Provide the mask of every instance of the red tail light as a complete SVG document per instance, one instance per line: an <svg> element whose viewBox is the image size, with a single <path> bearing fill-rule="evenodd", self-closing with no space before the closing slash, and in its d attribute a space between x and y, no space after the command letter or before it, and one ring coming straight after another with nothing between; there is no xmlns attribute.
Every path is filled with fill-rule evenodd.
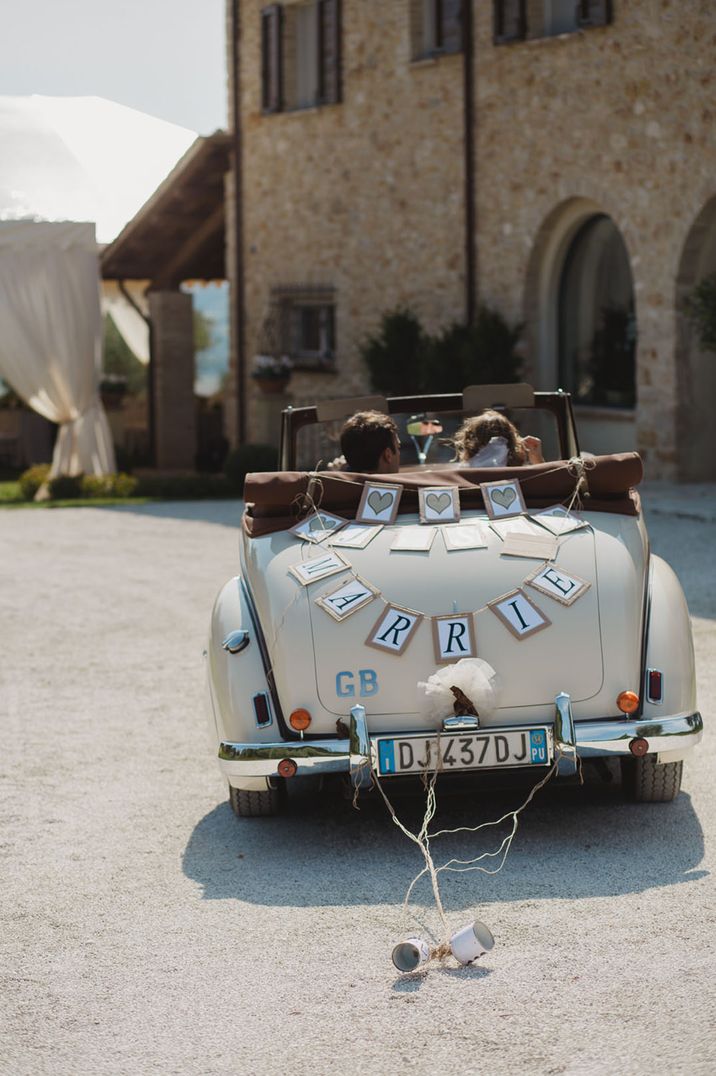
<svg viewBox="0 0 716 1076"><path fill-rule="evenodd" d="M647 698L650 703L661 703L663 700L663 676L661 671L654 669L647 670Z"/></svg>

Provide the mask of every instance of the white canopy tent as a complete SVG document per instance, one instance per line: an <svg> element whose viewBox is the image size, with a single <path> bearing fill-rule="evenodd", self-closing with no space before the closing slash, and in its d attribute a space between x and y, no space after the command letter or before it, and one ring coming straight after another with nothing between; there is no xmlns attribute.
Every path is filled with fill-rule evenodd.
<svg viewBox="0 0 716 1076"><path fill-rule="evenodd" d="M106 243L117 236L196 138L195 133L99 98L0 97L0 374L34 410L61 425L50 473L104 473L114 469L114 456L109 428L97 393L101 368L101 313L97 239ZM115 305L114 320L129 322L140 317L117 295L106 300ZM146 355L146 335L138 335L136 345L143 360Z"/></svg>

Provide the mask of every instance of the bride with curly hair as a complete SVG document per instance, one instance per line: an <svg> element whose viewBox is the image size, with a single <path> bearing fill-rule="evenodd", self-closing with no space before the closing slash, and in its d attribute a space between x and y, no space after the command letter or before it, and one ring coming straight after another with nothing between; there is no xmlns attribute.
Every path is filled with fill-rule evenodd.
<svg viewBox="0 0 716 1076"><path fill-rule="evenodd" d="M457 462L470 467L488 467L517 466L544 462L541 440L533 436L522 437L514 424L505 415L493 410L485 410L482 414L465 420L453 438Z"/></svg>

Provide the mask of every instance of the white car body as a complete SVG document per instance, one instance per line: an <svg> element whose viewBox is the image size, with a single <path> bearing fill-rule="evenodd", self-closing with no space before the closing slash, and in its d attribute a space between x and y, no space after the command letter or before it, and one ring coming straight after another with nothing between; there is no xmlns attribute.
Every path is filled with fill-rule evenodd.
<svg viewBox="0 0 716 1076"><path fill-rule="evenodd" d="M491 529L484 508L463 510L461 523L480 521L486 537L485 548L450 551L437 539L428 553L391 553L391 544L400 528L420 526L418 514L401 514L364 548L340 549L355 576L370 583L381 595L338 624L315 600L336 587L344 576L337 574L302 587L291 570L332 545L330 537L319 545L301 540L286 528L257 537L241 530L239 572L221 590L213 609L208 655L211 734L220 765L232 789L244 792L242 814L273 813L245 806L282 785L280 761L291 760L296 776L345 774L362 781L366 765L375 766L377 736L439 735L441 728L418 705L417 685L437 669L430 618L452 612L479 611L475 617L478 655L498 672L502 685L498 710L478 722L481 731L555 726L560 721L558 739L585 759L620 757L653 773L673 775L701 738L703 725L696 708L693 650L689 614L679 582L667 563L651 554L642 515L590 510L588 500L580 516L589 525L560 538L556 567L590 584L571 606L530 590L551 622L548 629L519 640L486 604L524 585L539 561L503 555L503 539ZM386 602L424 614L410 644L399 656L365 645L379 612ZM312 723L304 736L291 730L287 717L295 710L308 710ZM616 696L629 689L640 697L637 713L620 713ZM660 672L660 698L649 697L649 670ZM669 799L674 795L655 793L652 781L642 799ZM439 487L442 473L437 469L430 478ZM575 772L566 758L563 772ZM645 764L632 744L648 757Z"/></svg>

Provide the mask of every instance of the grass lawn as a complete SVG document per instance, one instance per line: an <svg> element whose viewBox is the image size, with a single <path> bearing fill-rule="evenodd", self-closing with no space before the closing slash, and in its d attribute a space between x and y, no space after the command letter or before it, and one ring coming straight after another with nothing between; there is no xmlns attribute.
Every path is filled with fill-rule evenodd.
<svg viewBox="0 0 716 1076"><path fill-rule="evenodd" d="M36 502L23 499L18 482L7 481L0 483L0 508L31 508L98 507L118 505L138 505L147 503L158 498L142 497L120 498L116 497L98 498L87 498Z"/></svg>
<svg viewBox="0 0 716 1076"><path fill-rule="evenodd" d="M22 496L19 483L15 481L0 481L0 509L25 508L39 509L77 507L102 507L120 505L140 505L157 501L178 500L239 499L239 493L224 489L215 491L211 497L193 487L183 492L181 487L175 488L170 485L153 496L79 498L50 500L39 502L25 500Z"/></svg>
<svg viewBox="0 0 716 1076"><path fill-rule="evenodd" d="M15 481L0 481L0 506L17 502L22 502L22 498L19 483Z"/></svg>

